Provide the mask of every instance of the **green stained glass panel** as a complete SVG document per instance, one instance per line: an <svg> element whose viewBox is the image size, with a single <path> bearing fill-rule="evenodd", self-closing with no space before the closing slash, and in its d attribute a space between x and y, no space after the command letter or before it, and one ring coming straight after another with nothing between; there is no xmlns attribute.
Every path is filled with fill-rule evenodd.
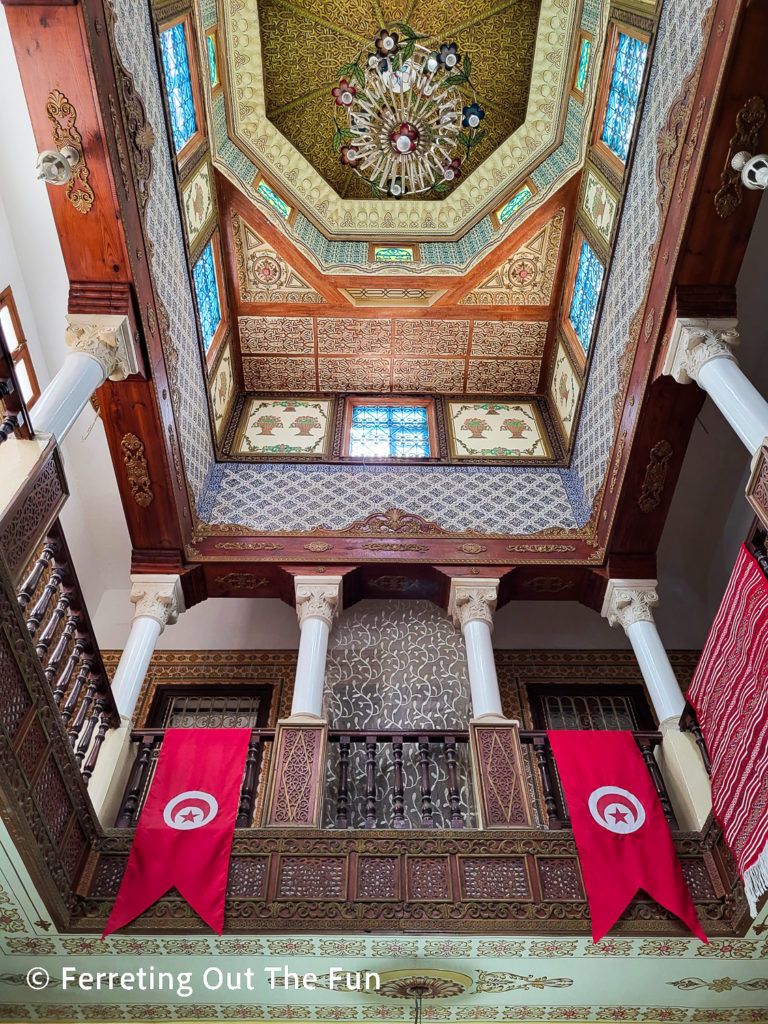
<svg viewBox="0 0 768 1024"><path fill-rule="evenodd" d="M207 35L207 49L210 83L213 88L219 84L219 80L217 62L216 46L212 35Z"/></svg>
<svg viewBox="0 0 768 1024"><path fill-rule="evenodd" d="M291 209L264 181L260 181L257 187L257 191L266 201L272 207L286 220L290 217Z"/></svg>
<svg viewBox="0 0 768 1024"><path fill-rule="evenodd" d="M414 250L409 247L394 247L376 246L374 249L374 261L381 262L414 262Z"/></svg>
<svg viewBox="0 0 768 1024"><path fill-rule="evenodd" d="M518 192L503 206L498 211L496 215L500 224L504 224L509 219L532 197L532 191L526 186Z"/></svg>
<svg viewBox="0 0 768 1024"><path fill-rule="evenodd" d="M583 37L581 45L578 68L576 77L575 86L576 90L583 93L586 85L590 56L591 46L591 41Z"/></svg>

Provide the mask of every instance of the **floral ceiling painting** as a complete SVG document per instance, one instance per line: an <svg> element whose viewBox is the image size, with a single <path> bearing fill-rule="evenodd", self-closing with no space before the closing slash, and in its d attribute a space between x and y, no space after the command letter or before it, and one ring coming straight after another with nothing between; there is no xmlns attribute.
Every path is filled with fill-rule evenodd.
<svg viewBox="0 0 768 1024"><path fill-rule="evenodd" d="M283 456L287 455L320 456L326 454L333 401L329 399L302 400L287 397L278 399L252 398L235 442L235 453L260 456Z"/></svg>
<svg viewBox="0 0 768 1024"><path fill-rule="evenodd" d="M534 406L530 403L479 402L471 403L457 401L448 403L452 453L456 458L467 457L535 457L540 458L549 454L544 432Z"/></svg>

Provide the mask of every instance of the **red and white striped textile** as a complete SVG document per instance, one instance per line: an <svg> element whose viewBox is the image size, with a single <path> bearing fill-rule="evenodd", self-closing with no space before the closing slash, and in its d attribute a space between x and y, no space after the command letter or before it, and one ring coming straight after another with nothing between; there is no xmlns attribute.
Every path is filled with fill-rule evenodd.
<svg viewBox="0 0 768 1024"><path fill-rule="evenodd" d="M711 629L687 696L696 711L712 761L712 796L715 815L723 828L726 841L734 853L753 915L760 896L768 890L768 581L752 555L743 546Z"/></svg>

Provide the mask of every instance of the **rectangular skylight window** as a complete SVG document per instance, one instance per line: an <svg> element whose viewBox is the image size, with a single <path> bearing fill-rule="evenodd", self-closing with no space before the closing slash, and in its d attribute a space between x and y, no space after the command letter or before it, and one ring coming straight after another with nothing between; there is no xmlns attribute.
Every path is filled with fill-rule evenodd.
<svg viewBox="0 0 768 1024"><path fill-rule="evenodd" d="M160 32L161 51L174 145L176 152L180 152L197 130L196 113L194 103L184 21L180 22Z"/></svg>
<svg viewBox="0 0 768 1024"><path fill-rule="evenodd" d="M496 214L497 219L500 225L503 224L513 216L532 196L532 190L526 185L521 189L498 210Z"/></svg>
<svg viewBox="0 0 768 1024"><path fill-rule="evenodd" d="M263 180L259 182L256 192L286 220L289 218L292 211L291 207L286 204Z"/></svg>
<svg viewBox="0 0 768 1024"><path fill-rule="evenodd" d="M574 330L585 353L589 350L604 271L602 266L587 242L583 240L575 280L569 318Z"/></svg>
<svg viewBox="0 0 768 1024"><path fill-rule="evenodd" d="M193 269L197 305L202 329L205 353L208 353L221 320L221 316L212 244L211 240L203 251Z"/></svg>
<svg viewBox="0 0 768 1024"><path fill-rule="evenodd" d="M373 257L375 262L414 262L414 250L410 247L374 246Z"/></svg>
<svg viewBox="0 0 768 1024"><path fill-rule="evenodd" d="M622 161L626 162L632 135L641 85L648 49L647 43L627 34L619 33L615 60L601 137L606 146Z"/></svg>
<svg viewBox="0 0 768 1024"><path fill-rule="evenodd" d="M382 458L428 458L430 454L430 443L427 407L421 406L382 406L360 405L353 407L350 434L349 455L355 457Z"/></svg>

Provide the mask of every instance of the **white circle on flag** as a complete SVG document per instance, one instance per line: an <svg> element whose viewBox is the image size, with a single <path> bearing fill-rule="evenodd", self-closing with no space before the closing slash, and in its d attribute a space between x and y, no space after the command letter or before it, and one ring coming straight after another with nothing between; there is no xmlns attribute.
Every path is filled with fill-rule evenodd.
<svg viewBox="0 0 768 1024"><path fill-rule="evenodd" d="M635 832L644 824L646 817L644 806L633 793L617 786L604 786L596 789L589 795L588 806L593 819L605 829L618 834L629 834Z"/></svg>
<svg viewBox="0 0 768 1024"><path fill-rule="evenodd" d="M211 795L202 791L186 791L171 799L166 805L163 812L163 819L166 825L177 830L191 830L200 828L206 825L215 818L218 812L218 804L215 798Z"/></svg>

